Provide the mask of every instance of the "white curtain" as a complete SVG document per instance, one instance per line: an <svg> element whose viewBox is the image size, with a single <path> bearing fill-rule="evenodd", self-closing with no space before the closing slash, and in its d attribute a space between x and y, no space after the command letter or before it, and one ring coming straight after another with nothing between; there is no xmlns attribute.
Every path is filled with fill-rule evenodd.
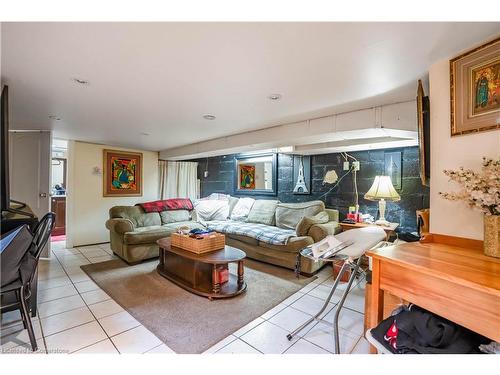
<svg viewBox="0 0 500 375"><path fill-rule="evenodd" d="M193 200L197 198L197 162L182 162L159 160L159 195L160 199L179 198L189 198Z"/></svg>

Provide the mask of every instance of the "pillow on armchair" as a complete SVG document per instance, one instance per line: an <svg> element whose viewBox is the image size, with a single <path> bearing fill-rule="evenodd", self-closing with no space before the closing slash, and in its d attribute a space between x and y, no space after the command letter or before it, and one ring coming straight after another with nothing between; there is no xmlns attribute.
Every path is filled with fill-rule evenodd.
<svg viewBox="0 0 500 375"><path fill-rule="evenodd" d="M305 216L298 223L296 228L296 232L297 236L307 236L310 228L315 224L323 224L329 222L329 216L327 212L323 211L311 217Z"/></svg>

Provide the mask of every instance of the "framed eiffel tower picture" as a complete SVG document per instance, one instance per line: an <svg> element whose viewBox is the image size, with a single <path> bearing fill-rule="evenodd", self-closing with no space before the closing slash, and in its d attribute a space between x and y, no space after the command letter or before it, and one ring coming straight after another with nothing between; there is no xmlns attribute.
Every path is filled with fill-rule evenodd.
<svg viewBox="0 0 500 375"><path fill-rule="evenodd" d="M293 194L302 195L307 195L311 194L311 157L309 156L293 155Z"/></svg>

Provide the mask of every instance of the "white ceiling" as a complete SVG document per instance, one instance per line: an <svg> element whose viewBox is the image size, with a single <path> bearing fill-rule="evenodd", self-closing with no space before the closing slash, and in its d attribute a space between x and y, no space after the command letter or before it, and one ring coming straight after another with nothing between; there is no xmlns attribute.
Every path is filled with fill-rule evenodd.
<svg viewBox="0 0 500 375"><path fill-rule="evenodd" d="M151 150L162 150L273 125L343 111L414 99L417 79L426 77L429 66L437 60L451 56L500 32L500 23L2 23L1 80L10 86L11 114L11 129L52 129L57 137ZM266 98L271 93L280 93L283 99L274 103ZM82 86L74 83L73 78L88 79L89 85ZM208 113L216 115L217 120L207 121L201 117ZM61 121L48 120L50 115L59 116Z"/></svg>

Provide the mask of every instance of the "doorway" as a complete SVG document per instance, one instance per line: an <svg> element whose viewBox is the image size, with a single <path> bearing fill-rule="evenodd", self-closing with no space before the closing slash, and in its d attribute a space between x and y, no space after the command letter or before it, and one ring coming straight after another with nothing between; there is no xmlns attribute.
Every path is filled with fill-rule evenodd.
<svg viewBox="0 0 500 375"><path fill-rule="evenodd" d="M66 200L67 178L67 140L53 139L52 146L51 175L51 211L56 214L56 220L54 228L51 235L51 242L66 241Z"/></svg>

